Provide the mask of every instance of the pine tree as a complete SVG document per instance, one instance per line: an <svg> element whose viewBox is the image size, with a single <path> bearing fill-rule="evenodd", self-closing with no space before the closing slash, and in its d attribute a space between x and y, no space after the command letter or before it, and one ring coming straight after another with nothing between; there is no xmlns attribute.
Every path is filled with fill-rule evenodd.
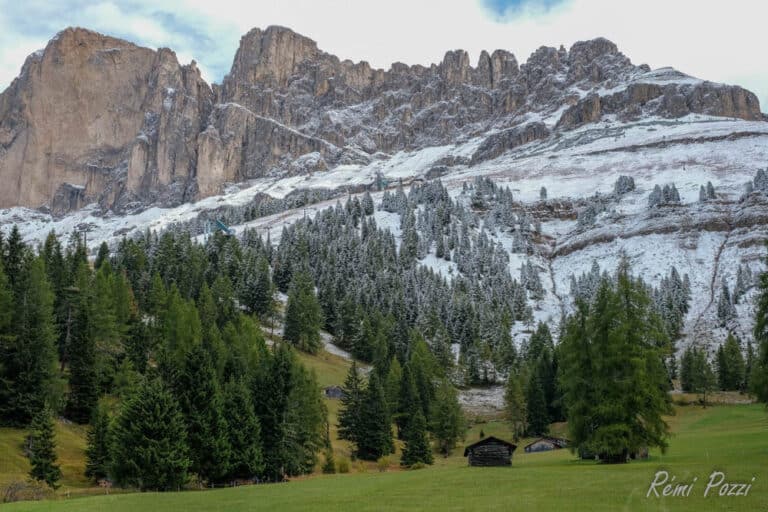
<svg viewBox="0 0 768 512"><path fill-rule="evenodd" d="M505 392L505 411L507 420L510 422L514 441L518 441L525 433L527 429L527 406L519 375L510 372L507 382Z"/></svg>
<svg viewBox="0 0 768 512"><path fill-rule="evenodd" d="M305 269L295 274L290 289L286 308L283 338L298 348L306 352L315 353L319 351L322 346L319 331L322 324L322 314L320 306L314 292L314 288L311 277Z"/></svg>
<svg viewBox="0 0 768 512"><path fill-rule="evenodd" d="M87 434L86 463L85 476L95 482L96 481L106 478L109 474L111 462L110 451L110 419L106 408L102 405L97 405L94 409L91 420L91 425Z"/></svg>
<svg viewBox="0 0 768 512"><path fill-rule="evenodd" d="M416 410L414 415L408 423L408 427L404 435L404 446L400 464L403 466L410 466L417 463L430 464L434 462L426 428L426 421L421 410Z"/></svg>
<svg viewBox="0 0 768 512"><path fill-rule="evenodd" d="M46 406L35 415L31 425L31 433L28 440L29 447L30 477L36 480L44 482L54 489L58 488L61 477L60 467L56 464L57 458L55 451L55 427L51 410Z"/></svg>
<svg viewBox="0 0 768 512"><path fill-rule="evenodd" d="M263 469L263 459L261 445L261 431L259 422L255 413L251 393L243 380L232 380L225 385L223 411L227 421L230 450L229 468L228 477L233 478L250 478L261 473Z"/></svg>
<svg viewBox="0 0 768 512"><path fill-rule="evenodd" d="M161 491L178 490L186 483L189 464L186 428L183 416L173 396L158 379L150 379L141 386L135 395L125 403L114 425L112 450L113 460L112 473L117 483L127 487L136 487L144 491L150 490Z"/></svg>
<svg viewBox="0 0 768 512"><path fill-rule="evenodd" d="M439 452L447 457L456 445L459 440L464 438L465 423L463 413L457 398L456 390L449 380L443 378L437 390L430 414L431 421L429 429L432 433Z"/></svg>
<svg viewBox="0 0 768 512"><path fill-rule="evenodd" d="M375 460L394 451L391 428L391 420L382 386L376 372L372 372L364 394L360 418L359 433L356 452L358 457L364 460Z"/></svg>
<svg viewBox="0 0 768 512"><path fill-rule="evenodd" d="M356 362L353 360L347 375L343 388L343 395L341 399L341 406L338 417L338 433L339 439L344 439L356 444L360 435L362 404L364 389L357 367Z"/></svg>

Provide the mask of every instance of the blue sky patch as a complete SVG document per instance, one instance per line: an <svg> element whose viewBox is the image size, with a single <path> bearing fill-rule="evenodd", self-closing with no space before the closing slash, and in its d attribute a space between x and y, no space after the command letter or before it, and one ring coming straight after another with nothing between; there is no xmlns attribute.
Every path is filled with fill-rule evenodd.
<svg viewBox="0 0 768 512"><path fill-rule="evenodd" d="M481 0L482 5L493 14L495 18L501 19L514 17L515 14L525 9L529 9L535 12L538 11L544 13L556 6L565 3L566 0Z"/></svg>

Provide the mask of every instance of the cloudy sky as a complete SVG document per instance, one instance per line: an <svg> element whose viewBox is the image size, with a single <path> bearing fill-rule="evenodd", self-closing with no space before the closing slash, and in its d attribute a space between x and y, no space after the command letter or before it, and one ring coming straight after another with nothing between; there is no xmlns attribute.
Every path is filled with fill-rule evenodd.
<svg viewBox="0 0 768 512"><path fill-rule="evenodd" d="M768 65L762 55L765 44L764 27L768 6L766 0L730 0L726 2L701 0L428 0L151 0L0 0L0 91L17 75L26 56L44 45L56 33L67 26L83 26L152 47L171 47L185 63L195 58L208 81L219 82L230 66L241 35L251 28L276 24L287 26L317 41L321 49L352 60L367 60L376 67L387 67L394 61L427 64L440 61L446 49L467 49L474 62L482 49L504 48L513 52L521 63L540 45L569 47L575 41L602 36L612 39L635 64L646 63L653 67L671 66L700 78L742 85L759 95L763 111L768 111Z"/></svg>

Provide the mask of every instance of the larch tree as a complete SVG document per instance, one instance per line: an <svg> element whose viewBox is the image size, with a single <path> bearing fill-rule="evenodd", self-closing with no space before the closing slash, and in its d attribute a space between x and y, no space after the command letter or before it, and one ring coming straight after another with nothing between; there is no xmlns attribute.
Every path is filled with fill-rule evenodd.
<svg viewBox="0 0 768 512"><path fill-rule="evenodd" d="M662 416L672 411L667 389L667 376L663 358L668 351L668 341L661 321L653 310L645 287L630 275L627 261L622 259L614 279L606 278L601 280L591 306L579 301L576 312L566 321L560 349L561 385L567 410L570 435L574 449L595 453L606 462L625 462L629 456L642 448L656 446L666 450L669 428Z"/></svg>

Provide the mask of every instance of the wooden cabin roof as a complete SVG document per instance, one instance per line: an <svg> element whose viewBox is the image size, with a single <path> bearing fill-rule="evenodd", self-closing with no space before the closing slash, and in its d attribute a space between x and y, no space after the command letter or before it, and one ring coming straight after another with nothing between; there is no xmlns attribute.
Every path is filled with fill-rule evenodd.
<svg viewBox="0 0 768 512"><path fill-rule="evenodd" d="M543 436L536 439L523 448L527 448L541 441L547 441L561 448L564 448L568 446L569 440L562 438L553 437L547 436Z"/></svg>
<svg viewBox="0 0 768 512"><path fill-rule="evenodd" d="M481 440L465 447L464 454L465 457L468 456L470 450L476 447L483 446L489 444L493 444L504 445L510 449L510 453L514 452L517 447L516 445L495 437L493 436L488 436Z"/></svg>

